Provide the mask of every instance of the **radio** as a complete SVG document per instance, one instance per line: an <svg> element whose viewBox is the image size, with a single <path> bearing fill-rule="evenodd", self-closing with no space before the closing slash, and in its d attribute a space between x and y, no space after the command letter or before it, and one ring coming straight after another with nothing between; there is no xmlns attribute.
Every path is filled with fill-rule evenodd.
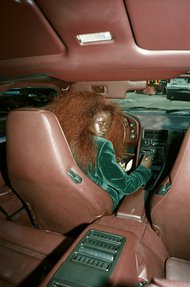
<svg viewBox="0 0 190 287"><path fill-rule="evenodd" d="M167 144L168 135L168 131L166 130L153 130L146 129L144 132L141 142L140 156L141 155L146 154L150 155L153 159L153 164L159 163L161 164L165 160Z"/></svg>

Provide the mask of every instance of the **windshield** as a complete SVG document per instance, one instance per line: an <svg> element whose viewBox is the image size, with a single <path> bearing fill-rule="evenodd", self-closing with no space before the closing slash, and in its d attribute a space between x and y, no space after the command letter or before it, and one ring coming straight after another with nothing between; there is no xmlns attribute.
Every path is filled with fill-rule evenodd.
<svg viewBox="0 0 190 287"><path fill-rule="evenodd" d="M133 91L127 92L125 99L120 100L116 100L121 106L123 110L129 111L132 110L155 110L180 113L181 112L190 112L190 82L189 78L178 78L166 81L162 85L155 84L154 80L152 84L149 83L146 89L139 91Z"/></svg>
<svg viewBox="0 0 190 287"><path fill-rule="evenodd" d="M181 76L170 80L155 80L147 81L147 87L143 90L139 91L130 91L126 93L126 99L115 100L121 105L122 109L127 111L132 110L155 110L180 113L181 112L190 112L190 74L186 74L185 76ZM0 94L0 113L1 117L7 114L10 110L27 106L32 107L41 107L47 105L51 101L57 96L57 92L55 89L47 87L39 87L31 86L33 87L28 87L12 88Z"/></svg>

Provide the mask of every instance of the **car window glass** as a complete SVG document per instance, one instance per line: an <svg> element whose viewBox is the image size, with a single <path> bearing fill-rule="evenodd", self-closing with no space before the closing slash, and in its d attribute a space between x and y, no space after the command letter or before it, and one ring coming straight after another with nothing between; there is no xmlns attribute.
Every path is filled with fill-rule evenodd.
<svg viewBox="0 0 190 287"><path fill-rule="evenodd" d="M122 99L116 100L121 106L124 110L139 109L139 110L144 109L161 110L169 112L185 112L183 111L190 112L190 78L186 77L180 77L175 79L167 80L153 80L147 82L147 87L143 90L134 91L130 91L126 93L126 98L121 100Z"/></svg>

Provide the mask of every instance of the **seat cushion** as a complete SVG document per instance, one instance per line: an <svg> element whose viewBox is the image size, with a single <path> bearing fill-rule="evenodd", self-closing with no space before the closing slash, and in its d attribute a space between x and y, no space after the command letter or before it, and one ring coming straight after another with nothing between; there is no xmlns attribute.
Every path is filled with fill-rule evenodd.
<svg viewBox="0 0 190 287"><path fill-rule="evenodd" d="M182 281L173 280L163 279L155 278L152 280L153 282L145 286L148 287L190 287L190 283Z"/></svg>
<svg viewBox="0 0 190 287"><path fill-rule="evenodd" d="M172 280L179 280L183 281L190 282L190 261L188 261L173 257L170 257L166 262L166 278Z"/></svg>

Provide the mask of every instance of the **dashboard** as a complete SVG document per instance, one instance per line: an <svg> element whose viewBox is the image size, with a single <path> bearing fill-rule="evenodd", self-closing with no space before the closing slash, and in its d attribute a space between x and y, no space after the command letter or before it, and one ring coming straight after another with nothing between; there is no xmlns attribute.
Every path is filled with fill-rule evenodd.
<svg viewBox="0 0 190 287"><path fill-rule="evenodd" d="M137 158L137 164L138 164L143 155L146 154L151 155L153 159L153 163L151 168L153 176L152 179L152 183L150 183L150 187L156 183L160 183L169 173L174 163L181 145L184 136L190 122L190 115L181 115L173 113L159 112L151 111L138 111L130 112L130 116L132 116L139 121L141 128L141 135L139 139L138 147L136 156Z"/></svg>

